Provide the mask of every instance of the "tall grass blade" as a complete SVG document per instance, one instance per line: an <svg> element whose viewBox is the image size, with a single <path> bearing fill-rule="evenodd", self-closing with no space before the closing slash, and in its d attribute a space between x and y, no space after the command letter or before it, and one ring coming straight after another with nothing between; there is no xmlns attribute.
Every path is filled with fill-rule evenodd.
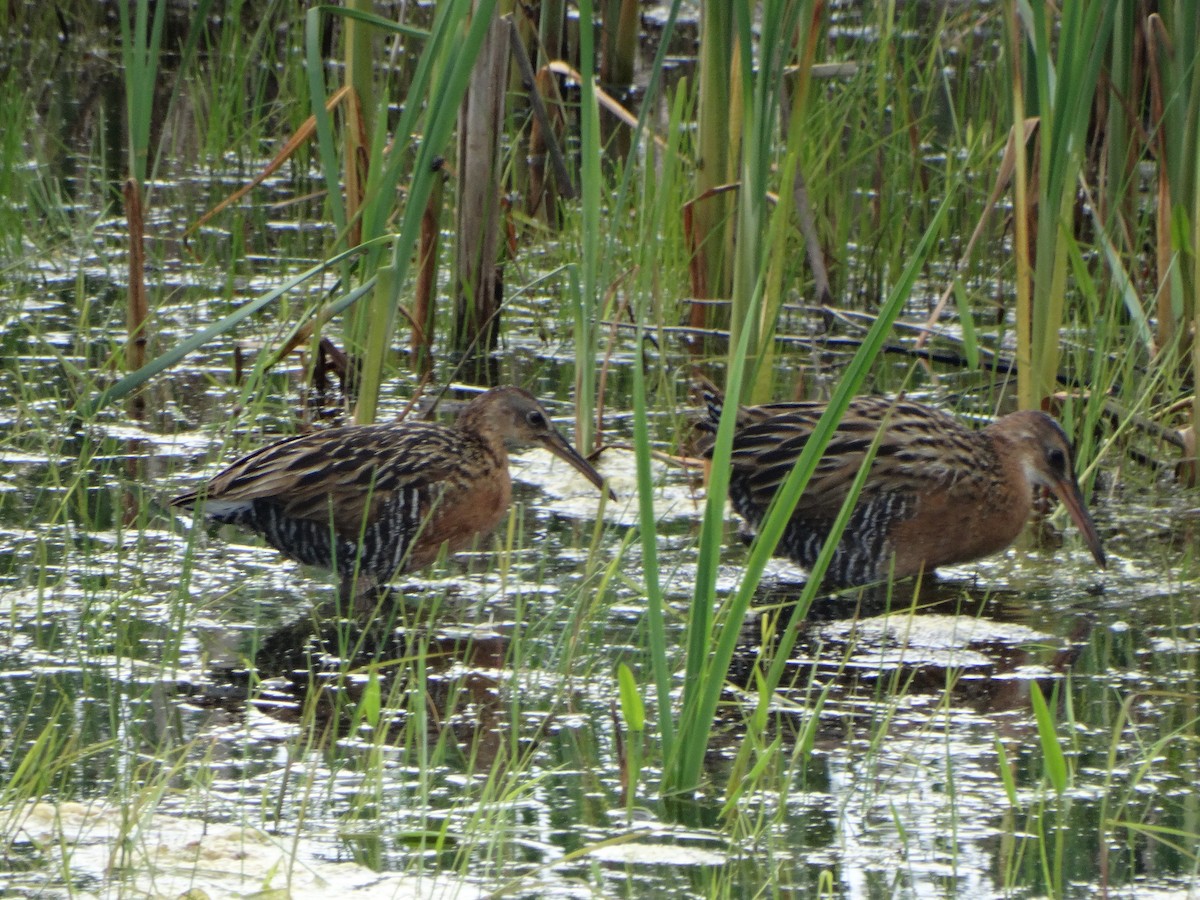
<svg viewBox="0 0 1200 900"><path fill-rule="evenodd" d="M315 120L318 152L326 189L326 199L337 237L337 242L332 249L336 252L338 244L343 244L347 235L347 221L345 200L341 189L340 174L333 123L326 102L330 91L327 86L325 61L321 55L322 47L321 39L323 20L326 14L332 11L327 7L315 6L307 10L305 17L305 28L306 70L312 114Z"/></svg>
<svg viewBox="0 0 1200 900"><path fill-rule="evenodd" d="M1030 697L1036 723L1046 775L1057 794L1061 796L1065 792L1068 785L1068 768L1065 755L1057 734L1057 723L1036 681L1030 681Z"/></svg>
<svg viewBox="0 0 1200 900"><path fill-rule="evenodd" d="M639 364L632 367L633 390L632 394L639 533L641 547L643 584L646 601L647 639L656 694L657 719L663 754L668 757L673 753L674 732L671 671L669 663L664 614L664 600L659 571L653 473L651 467L652 454L648 424L648 410L645 373ZM638 310L638 348L644 345L644 311Z"/></svg>
<svg viewBox="0 0 1200 900"><path fill-rule="evenodd" d="M1065 315L1066 280L1069 264L1068 244L1074 241L1074 216L1076 187L1085 155L1091 112L1113 18L1108 4L1098 2L1065 4L1056 27L1047 5L1026 0L1014 0L1030 44L1030 52L1021 56L1029 61L1040 123L1038 166L1038 194L1034 265L1017 277L1032 277L1032 292L1027 296L1028 310L1017 318L1029 325L1027 354L1019 351L1019 362L1027 356L1030 365L1018 368L1018 393L1022 408L1036 408L1056 390L1062 327ZM1017 215L1029 215L1028 207L1017 209Z"/></svg>
<svg viewBox="0 0 1200 900"><path fill-rule="evenodd" d="M420 235L422 219L436 178L440 177L440 158L451 136L476 58L492 23L496 0L482 0L472 12L470 0L453 0L440 8L418 71L433 69L433 63L426 61L435 54L446 54L431 81L424 122L424 135L413 160L407 198L390 264L381 268L371 299L370 329L362 371L361 389L354 419L361 424L374 421L384 367L391 344L397 312ZM373 227L381 223L377 208L371 219ZM397 174L397 170L385 163L385 176ZM403 149L393 146L393 158ZM369 234L364 224L364 239ZM460 40L451 43L456 34ZM364 223L367 219L364 205Z"/></svg>
<svg viewBox="0 0 1200 900"><path fill-rule="evenodd" d="M781 486L751 548L739 588L722 610L719 622L713 623L716 571L719 558L736 404L726 401L712 453L712 472L701 530L696 586L689 617L684 695L677 729L676 754L664 762L663 782L666 793L689 791L698 788L711 728L742 623L767 562L777 546L793 510L846 408L861 386L888 337L944 227L948 212L958 196L954 186L947 194L840 381L788 479ZM750 335L744 329L736 352L732 355L726 391L727 399L737 395L743 372L742 359ZM814 570L796 610L805 610L819 587L821 572ZM778 684L787 650L781 647L772 668L770 690ZM837 538L831 535L822 553L832 554ZM787 629L793 641L796 629Z"/></svg>
<svg viewBox="0 0 1200 900"><path fill-rule="evenodd" d="M779 282L783 274L778 265L772 266L769 259L772 246L769 224L768 187L776 145L784 70L795 49L793 39L804 4L791 0L766 0L761 9L763 31L788 38L758 42L759 56L755 61L752 17L749 4L735 3L736 60L740 68L741 97L738 106L742 111L740 129L743 139L736 210L736 230L731 291L730 326L731 343L739 345L741 330L749 330L745 360L749 368L745 392L730 396L735 401L759 402L768 398L769 377L759 378L781 300ZM796 161L794 152L785 165L787 198L795 175ZM759 306L752 311L752 299L758 290L765 290ZM764 271L777 273L762 286L758 281ZM782 205L783 222L789 221L790 202ZM777 247L783 231L779 229L775 237ZM799 140L798 132L791 137Z"/></svg>
<svg viewBox="0 0 1200 900"><path fill-rule="evenodd" d="M194 350L231 330L238 324L274 303L293 289L339 264L345 257L363 252L366 248L360 247L348 250L302 272L275 288L241 306L233 312L177 344L170 350L153 359L140 369L123 377L87 403L78 404L79 411L86 420L105 407L125 397L152 378L173 366ZM358 300L374 287L374 279L343 296L340 300L326 308L330 314L340 312Z"/></svg>
<svg viewBox="0 0 1200 900"><path fill-rule="evenodd" d="M144 184L149 168L149 150L162 32L168 4L137 0L134 10L136 16L131 24L129 16L131 3L117 4L122 36L122 60L125 73L125 89L128 135L128 174L140 184ZM154 8L153 22L149 21L151 4Z"/></svg>
<svg viewBox="0 0 1200 900"><path fill-rule="evenodd" d="M594 321L600 292L600 276L602 239L601 214L602 209L601 142L595 82L594 12L592 0L580 0L580 13L580 180L581 246L577 292L573 292L573 331L577 363L575 375L576 441L581 452L588 453L595 445L595 416L598 346L598 330Z"/></svg>
<svg viewBox="0 0 1200 900"><path fill-rule="evenodd" d="M705 3L701 9L701 38L699 46L696 154L697 158L695 196L705 198L695 205L693 213L694 252L698 258L693 267L693 295L699 299L729 297L732 271L732 205L730 195L716 190L733 181L741 140L742 121L733 111L734 98L739 89L736 80L740 74L734 60L734 6L742 4ZM718 323L725 318L711 315L712 307L705 304L693 304L690 324L700 329Z"/></svg>
<svg viewBox="0 0 1200 900"><path fill-rule="evenodd" d="M1187 336L1177 346L1191 349L1191 374L1200 371L1200 343L1195 338L1195 329L1200 317L1200 128L1200 4L1171 3L1148 17L1147 27L1150 62L1152 110L1155 116L1154 149L1158 165L1156 239L1159 343L1164 350L1174 346L1176 331ZM1200 422L1200 393L1193 392L1193 423ZM1176 354L1163 354L1169 365Z"/></svg>
<svg viewBox="0 0 1200 900"><path fill-rule="evenodd" d="M372 29L361 18L346 16L343 23L345 85L351 89L346 111L344 134L344 160L346 216L350 230L347 238L348 246L355 246L361 241L361 224L359 213L365 189L366 174L363 170L371 144L372 125L366 113L374 108L372 41ZM372 0L348 0L347 8L357 13L371 15Z"/></svg>
<svg viewBox="0 0 1200 900"><path fill-rule="evenodd" d="M663 755L668 758L674 751L674 720L672 671L666 634L663 597L658 558L658 528L654 504L655 486L653 475L646 372L644 366L631 366L633 420L638 512L638 536L640 541L644 590L646 605L647 641L655 692L658 729ZM655 277L651 263L659 258L655 238L668 230L668 220L674 211L669 205L673 198L667 191L680 180L681 159L679 151L686 95L682 87L672 104L668 140L658 173L648 166L644 171L649 196L651 184L658 189L657 202L645 206L641 246L648 249L648 258L638 269L646 278L646 287L634 294L635 346L640 351L650 343L647 333L652 324L651 300ZM613 201L615 208L624 208L634 166L631 159L623 171L623 176ZM632 137L631 154L638 150L653 92L649 90ZM605 246L605 258L617 258L619 237L614 228L609 234ZM660 45L654 70L657 76L668 41L664 40ZM681 0L674 0L666 31L672 26Z"/></svg>

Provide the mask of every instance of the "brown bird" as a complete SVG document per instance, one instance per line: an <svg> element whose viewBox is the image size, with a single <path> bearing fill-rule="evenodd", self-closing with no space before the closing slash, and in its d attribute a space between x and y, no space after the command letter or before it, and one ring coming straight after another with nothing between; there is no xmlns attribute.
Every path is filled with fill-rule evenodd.
<svg viewBox="0 0 1200 900"><path fill-rule="evenodd" d="M1065 505L1099 566L1106 567L1104 551L1074 475L1070 443L1062 429L1048 414L1032 411L1014 412L975 432L945 412L914 402L861 396L852 400L792 513L777 552L811 569L878 432L883 429L870 471L823 579L828 587L850 586L929 572L940 566L972 561L1004 550L1017 538L1031 515L1035 487L1047 488ZM788 476L826 405L814 402L794 402L738 409L729 493L734 509L752 526L758 528L776 491ZM724 398L711 384L701 384L698 391L707 408L699 427L703 454L710 457Z"/></svg>
<svg viewBox="0 0 1200 900"><path fill-rule="evenodd" d="M515 387L498 387L479 395L464 407L453 426L423 421L339 427L283 439L243 457L202 486L172 499L171 506L189 508L200 505L206 518L250 528L290 559L338 572L343 599L363 598L385 586L397 572L422 568L433 561L444 544L454 553L493 529L504 517L512 499L507 448L520 445L542 446L574 467L600 489L604 480L556 429L542 405L530 393Z"/></svg>

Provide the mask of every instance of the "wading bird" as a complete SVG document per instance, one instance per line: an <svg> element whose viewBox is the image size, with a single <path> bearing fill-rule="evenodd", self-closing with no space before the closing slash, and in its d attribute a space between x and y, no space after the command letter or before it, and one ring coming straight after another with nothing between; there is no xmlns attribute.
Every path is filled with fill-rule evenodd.
<svg viewBox="0 0 1200 900"><path fill-rule="evenodd" d="M823 579L829 587L856 585L930 572L939 566L969 562L1004 550L1018 537L1032 513L1035 487L1046 487L1064 504L1099 566L1107 565L1102 545L1075 478L1069 441L1061 427L1046 413L1022 410L1002 417L982 430L971 430L949 414L915 402L861 396L852 400L794 509L777 550L807 569L813 566L857 474L881 430L872 466ZM739 408L734 433L729 494L735 510L754 528L760 526L770 502L794 466L826 405L818 402L794 402ZM710 457L724 399L712 384L700 383L697 391L707 409L698 426L703 454Z"/></svg>
<svg viewBox="0 0 1200 900"><path fill-rule="evenodd" d="M398 573L430 565L444 544L454 553L493 529L504 517L512 500L507 448L517 446L542 446L571 465L602 490L604 480L556 429L542 405L530 393L515 387L498 387L479 395L464 407L453 426L422 421L339 427L286 438L248 454L197 489L173 498L171 506L199 510L210 520L238 525L262 535L271 546L299 563L331 569L339 573L343 600L360 602L383 588Z"/></svg>

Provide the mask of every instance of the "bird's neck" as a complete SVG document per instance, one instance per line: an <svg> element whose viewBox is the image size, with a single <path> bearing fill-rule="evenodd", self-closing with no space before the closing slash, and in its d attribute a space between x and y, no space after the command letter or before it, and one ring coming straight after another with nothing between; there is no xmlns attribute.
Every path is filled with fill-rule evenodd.
<svg viewBox="0 0 1200 900"><path fill-rule="evenodd" d="M499 466L506 467L508 463L508 449L506 441L500 436L502 432L491 420L492 409L485 405L472 403L462 410L455 423L457 429L470 439L485 448Z"/></svg>
<svg viewBox="0 0 1200 900"><path fill-rule="evenodd" d="M1029 495L1032 491L1032 482L1025 462L1026 452L1018 432L1012 427L1013 423L1007 421L1005 416L983 429L981 433L991 451L992 465L998 476L1019 496Z"/></svg>

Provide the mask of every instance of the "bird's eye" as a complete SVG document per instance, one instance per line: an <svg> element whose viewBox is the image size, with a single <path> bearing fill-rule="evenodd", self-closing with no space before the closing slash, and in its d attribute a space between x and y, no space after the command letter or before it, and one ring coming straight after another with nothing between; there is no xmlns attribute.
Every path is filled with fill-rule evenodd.
<svg viewBox="0 0 1200 900"><path fill-rule="evenodd" d="M1065 452L1059 448L1051 448L1046 455L1046 460L1051 470L1057 474L1061 474L1065 472L1067 464Z"/></svg>
<svg viewBox="0 0 1200 900"><path fill-rule="evenodd" d="M530 426L536 429L545 429L547 425L544 415L538 410L532 410L527 415L527 421Z"/></svg>

